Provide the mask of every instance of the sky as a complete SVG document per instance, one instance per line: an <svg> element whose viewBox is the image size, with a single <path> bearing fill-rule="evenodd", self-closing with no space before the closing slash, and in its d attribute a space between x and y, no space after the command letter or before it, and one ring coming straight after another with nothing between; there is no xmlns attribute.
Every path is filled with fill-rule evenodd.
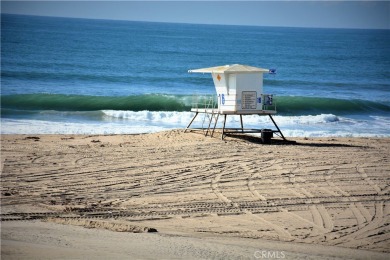
<svg viewBox="0 0 390 260"><path fill-rule="evenodd" d="M34 0L24 1L13 0L9 1L1 0L1 12L5 13L65 17L120 20L141 21L186 23L266 26L303 27L328 28L351 28L374 29L390 29L390 1L166 1L162 0L158 1L59 1L55 0L47 1L38 1Z"/></svg>

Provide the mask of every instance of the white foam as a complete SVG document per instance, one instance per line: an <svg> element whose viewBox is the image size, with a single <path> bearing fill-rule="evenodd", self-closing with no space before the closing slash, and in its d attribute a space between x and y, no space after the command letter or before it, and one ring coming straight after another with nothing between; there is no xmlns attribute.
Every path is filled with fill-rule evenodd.
<svg viewBox="0 0 390 260"><path fill-rule="evenodd" d="M274 120L280 125L299 124L311 125L312 124L321 124L328 123L339 122L341 119L335 115L329 114L320 114L322 115L292 116L273 116ZM244 117L246 123L253 124L266 123L270 121L268 116L248 115ZM239 122L239 116L228 117L228 122Z"/></svg>
<svg viewBox="0 0 390 260"><path fill-rule="evenodd" d="M152 111L134 111L112 110L102 110L106 120L117 119L125 119L130 121L145 122L161 122L173 124L181 124L189 122L193 116L193 112L187 112L165 111L154 112Z"/></svg>
<svg viewBox="0 0 390 260"><path fill-rule="evenodd" d="M121 119L125 119L133 121L139 121L160 122L176 124L187 123L192 119L194 113L190 112L168 112L160 111L156 112L152 111L125 111L107 110L103 110L106 119L110 120L110 118ZM337 122L341 119L335 115L331 114L320 114L322 115L292 116L274 116L275 120L278 120L278 123L283 124L311 124L326 123ZM245 122L251 124L255 124L268 122L269 118L264 116L252 115L245 115ZM239 116L228 116L227 121L229 123L239 122ZM199 119L203 117L200 113Z"/></svg>
<svg viewBox="0 0 390 260"><path fill-rule="evenodd" d="M185 128L195 114L191 112L181 112L123 111L104 110L102 120L71 121L62 122L38 120L15 119L1 118L1 134L123 134L148 133L177 128ZM356 119L338 116L330 114L323 114L319 115L295 116L281 116L277 115L273 117L285 136L290 137L319 137L323 136L344 137L390 137L390 117L383 117L375 116L364 119ZM275 127L268 116L248 115L243 117L244 125L245 128L251 128L260 129L264 128L275 129ZM209 123L209 119L203 114L199 114L191 127L207 127ZM240 116L227 116L226 127L240 127ZM217 127L222 127L223 121L221 116Z"/></svg>

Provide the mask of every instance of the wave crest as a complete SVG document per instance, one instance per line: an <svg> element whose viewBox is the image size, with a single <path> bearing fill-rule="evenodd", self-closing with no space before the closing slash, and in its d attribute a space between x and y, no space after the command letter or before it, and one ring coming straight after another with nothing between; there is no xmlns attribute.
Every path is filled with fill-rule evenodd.
<svg viewBox="0 0 390 260"><path fill-rule="evenodd" d="M74 95L52 94L21 94L19 95L11 95L1 96L1 106L6 109L29 110L45 110L68 111L95 111L102 110L133 111L191 111L192 96L188 95L174 95L152 94L125 96L94 96ZM362 100L349 100L329 98L289 96L276 96L274 100L277 107L278 114L285 115L307 115L334 114L338 115L365 114L378 115L390 113L390 104L378 102ZM207 96L200 96L204 100Z"/></svg>

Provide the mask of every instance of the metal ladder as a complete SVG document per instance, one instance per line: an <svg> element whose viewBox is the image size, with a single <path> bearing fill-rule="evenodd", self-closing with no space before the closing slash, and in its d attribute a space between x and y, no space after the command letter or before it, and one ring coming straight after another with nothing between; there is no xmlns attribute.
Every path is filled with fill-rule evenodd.
<svg viewBox="0 0 390 260"><path fill-rule="evenodd" d="M210 130L213 120L214 120L214 125L213 130L211 134L211 136L213 135L218 119L219 114L217 113L215 113L216 103L213 96L210 96L208 100L205 100L205 110L211 109L211 113L205 113L202 124L202 129L205 135L206 136L207 136ZM205 123L208 122L208 125L206 129L205 127ZM206 119L207 117L207 121Z"/></svg>

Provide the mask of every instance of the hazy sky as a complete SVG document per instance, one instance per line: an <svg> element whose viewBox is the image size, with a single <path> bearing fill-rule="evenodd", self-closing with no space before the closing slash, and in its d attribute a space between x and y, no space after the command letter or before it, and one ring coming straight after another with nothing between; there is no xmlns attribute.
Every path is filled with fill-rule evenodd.
<svg viewBox="0 0 390 260"><path fill-rule="evenodd" d="M306 27L353 28L371 28L390 29L390 1L52 1L18 1L1 1L1 12L6 13L69 17L106 19L165 22L248 25L271 26Z"/></svg>

